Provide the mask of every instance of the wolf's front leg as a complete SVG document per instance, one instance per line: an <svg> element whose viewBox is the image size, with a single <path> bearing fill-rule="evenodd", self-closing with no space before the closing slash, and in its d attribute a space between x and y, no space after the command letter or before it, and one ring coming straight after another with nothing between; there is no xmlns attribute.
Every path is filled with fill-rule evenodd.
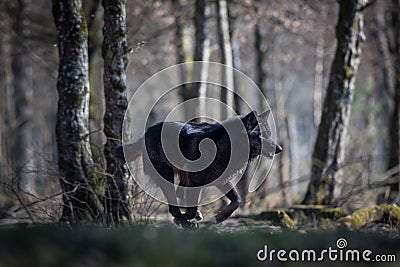
<svg viewBox="0 0 400 267"><path fill-rule="evenodd" d="M180 179L180 183L178 188L176 191L177 196L187 203L191 203L189 204L194 206L190 207L187 207L184 216L187 220L190 220L195 219L196 221L200 221L204 218L203 217L200 211L197 206L200 192L200 190L190 186L194 186L189 182L188 176L182 176L181 174L181 177L185 177L185 179ZM184 188L182 187L186 187L186 189L191 191L186 192Z"/></svg>
<svg viewBox="0 0 400 267"><path fill-rule="evenodd" d="M216 222L217 223L219 223L227 219L239 206L241 201L239 196L235 188L234 187L224 196L228 197L231 202L230 203L230 204L223 209L215 216ZM223 186L218 186L218 187L221 191L223 188Z"/></svg>
<svg viewBox="0 0 400 267"><path fill-rule="evenodd" d="M188 221L184 214L182 214L179 207L173 205L169 205L169 211L174 217L174 222L178 225L182 226L184 228L197 228L197 224L193 223Z"/></svg>
<svg viewBox="0 0 400 267"><path fill-rule="evenodd" d="M199 221L203 220L203 216L198 207L190 207L186 208L186 211L184 215L187 220L189 220L196 219L194 220Z"/></svg>
<svg viewBox="0 0 400 267"><path fill-rule="evenodd" d="M169 210L170 214L174 217L174 222L179 225L180 225L185 228L189 228L196 227L196 225L188 221L185 217L181 212L179 207L171 204L169 204ZM173 169L166 165L159 164L161 165L155 165L155 168L160 175L169 182L173 184L174 182L174 174ZM169 188L166 188L162 186L160 188L167 199L168 203L177 203L176 194L174 190L169 190Z"/></svg>

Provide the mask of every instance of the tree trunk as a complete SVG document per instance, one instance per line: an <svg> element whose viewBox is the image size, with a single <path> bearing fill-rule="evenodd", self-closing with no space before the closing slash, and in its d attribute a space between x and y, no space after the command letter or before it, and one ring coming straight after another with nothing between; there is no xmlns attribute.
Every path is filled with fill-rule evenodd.
<svg viewBox="0 0 400 267"><path fill-rule="evenodd" d="M247 88L243 88L240 83L235 74L234 69L240 69L241 64L240 57L240 41L237 35L238 33L235 27L235 18L231 15L233 6L231 2L226 2L226 13L228 25L227 24L228 29L229 39L231 52L229 56L231 55L232 59L232 67L226 70L228 72L222 77L227 77L227 75L231 75L233 80L231 82L230 89L235 91L233 92L228 92L233 99L230 99L231 103L231 107L236 114L243 114L244 110L246 106L240 96L244 95ZM240 204L241 208L245 206L247 202L246 200L248 195L249 189L249 174L252 170L252 166L248 165L243 173L241 178L236 186L239 194L242 200ZM230 46L223 48L224 54L229 47ZM231 113L231 109L227 108L227 114ZM221 12L221 7L218 11Z"/></svg>
<svg viewBox="0 0 400 267"><path fill-rule="evenodd" d="M265 68L264 69L264 64L267 60L267 53L268 47L266 43L266 37L264 33L261 28L260 20L257 20L254 29L254 38L255 60L255 81L258 87L261 91L263 95L267 98L267 90L266 85L268 74ZM261 97L259 100L259 110L265 110L266 108L265 103ZM260 190L259 195L259 199L264 199L266 196L265 190ZM267 178L264 182L264 185L266 185Z"/></svg>
<svg viewBox="0 0 400 267"><path fill-rule="evenodd" d="M199 32L196 31L196 44L195 51L194 60L205 61L205 62L209 61L210 55L210 40L208 36L208 24L211 9L210 5L205 4L204 11L205 16L203 22L196 20L196 27L203 28L204 36L198 36ZM193 90L198 91L199 101L199 109L198 116L207 116L206 107L206 103L205 98L207 95L207 83L195 83L197 84L192 84ZM200 77L200 81L204 81L208 80L208 75L209 69L207 63L202 64L200 69L194 69L194 75L195 79ZM186 88L190 88L190 86L186 86ZM181 50L183 52L183 46Z"/></svg>
<svg viewBox="0 0 400 267"><path fill-rule="evenodd" d="M207 82L201 82L199 86L199 116L202 117L208 117L209 115L206 109L207 85L208 86ZM200 76L200 80L202 81L206 81L208 80L208 76L209 68L208 63L203 63L202 66ZM209 41L207 37L206 43L204 46L205 51L204 52L204 61L209 61L210 54L209 47Z"/></svg>
<svg viewBox="0 0 400 267"><path fill-rule="evenodd" d="M267 58L267 51L268 47L266 43L265 37L261 28L260 27L259 22L257 22L255 26L254 37L255 42L256 64L256 83L266 98L267 96L267 91L266 86L267 76L268 78L267 72L264 67L264 62L266 62ZM259 104L260 111L261 110L263 110L268 107L266 107L264 102L261 98Z"/></svg>
<svg viewBox="0 0 400 267"><path fill-rule="evenodd" d="M176 64L180 64L185 62L186 54L184 43L184 30L185 26L182 17L181 11L183 7L180 0L172 0L172 9L174 13L175 19L175 44L176 60ZM184 97L187 89L188 91L189 85L185 83L187 79L187 70L181 67L180 77L180 81L182 84L179 89L179 94Z"/></svg>
<svg viewBox="0 0 400 267"><path fill-rule="evenodd" d="M395 79L393 99L393 109L390 122L389 140L390 142L389 156L388 169L399 167L400 161L400 91L400 1L397 0L392 1L393 5L392 12L392 19L390 27L393 32L393 43L394 75ZM389 194L386 199L390 202L396 201L394 202L400 203L399 187L400 185L400 171L398 171L392 175L392 179L394 176L394 182L391 183L389 190Z"/></svg>
<svg viewBox="0 0 400 267"><path fill-rule="evenodd" d="M258 20L255 26L254 36L255 60L256 67L255 71L255 75L256 83L259 88L266 99L276 99L275 94L275 90L267 90L268 79L272 77L265 66L268 65L268 57L269 53L274 46L275 36L272 32L268 31L267 25L261 23L261 20ZM260 98L259 101L259 106L260 110L264 110L269 107L267 107L264 100ZM275 113L276 109L276 105L275 101L269 101L271 112ZM259 193L259 199L262 200L267 197L266 190L261 190ZM269 179L265 179L262 186L264 189L267 188ZM260 0L255 3L259 4Z"/></svg>
<svg viewBox="0 0 400 267"><path fill-rule="evenodd" d="M113 151L119 144L122 139L122 128L124 117L128 104L127 98L126 69L128 64L127 51L126 7L126 0L103 0L104 16L104 26L103 31L104 39L102 51L104 62L104 73L103 77L104 83L104 91L106 103L106 110L104 118L104 130L107 140L104 151L107 163L106 204L107 223L119 223L123 216L130 220L130 212L126 200L126 185L124 179L127 173L127 169L119 164L113 156Z"/></svg>
<svg viewBox="0 0 400 267"><path fill-rule="evenodd" d="M341 176L340 168L344 158L344 149L347 127L349 122L355 84L355 79L360 60L361 52L361 45L364 39L363 28L363 19L362 10L364 7L361 0L350 0L348 1L340 1L340 5L339 16L336 28L337 47L334 59L331 67L330 78L323 106L321 119L312 157L311 178L303 203L325 204L329 204L334 200L337 184Z"/></svg>
<svg viewBox="0 0 400 267"><path fill-rule="evenodd" d="M388 4L387 2L380 5L375 5L375 21L377 26L376 30L379 52L382 56L382 75L384 91L382 92L382 96L390 96L387 98L391 98L391 94L393 93L394 81L393 72L394 74L394 69L391 52L389 36L387 36L386 32L393 30L390 26L386 24L385 18L388 8Z"/></svg>
<svg viewBox="0 0 400 267"><path fill-rule="evenodd" d="M205 61L205 56L204 52L207 51L209 44L208 38L207 23L210 12L210 7L205 0L196 0L195 5L194 23L195 31L195 40L193 60L196 61ZM185 86L180 93L183 101L198 97L199 93L200 83L193 83L193 84ZM201 77L202 73L202 68L197 68L201 65L196 65L193 71L193 79L198 81ZM189 108L191 109L185 110L185 114L187 121L196 117L196 110L193 108Z"/></svg>
<svg viewBox="0 0 400 267"><path fill-rule="evenodd" d="M89 68L90 97L89 108L89 125L91 150L94 162L94 171L104 173L106 168L105 160L103 150L105 141L104 132L99 130L104 128L103 120L105 103L102 79L103 71L99 57L101 54L101 48L103 39L101 32L101 26L103 18L102 10L100 8L101 4L101 0L92 0L88 8L89 14L87 23L88 25L88 46Z"/></svg>
<svg viewBox="0 0 400 267"><path fill-rule="evenodd" d="M182 6L180 0L172 0L172 9L174 13L175 17L175 38L176 58L176 62L177 64L184 63L185 61L185 56L183 38L183 31L184 25L182 21L182 16L180 12L182 8ZM182 74L182 78L186 75ZM183 82L186 79L182 79Z"/></svg>
<svg viewBox="0 0 400 267"><path fill-rule="evenodd" d="M59 168L62 175L60 182L64 192L63 198L64 204L61 220L73 223L88 220L98 220L100 215L100 209L94 189L94 183L93 164L88 137L89 101L88 58L87 27L80 0L53 0L53 14L57 30L57 41L60 59L58 74L57 87L59 96L56 129Z"/></svg>
<svg viewBox="0 0 400 267"><path fill-rule="evenodd" d="M234 93L232 92L235 88L234 87L233 57L231 34L229 21L227 1L223 0L219 0L217 3L218 29L218 36L219 44L221 51L221 63L227 65L228 67L224 69L222 76L222 84L226 85L226 88L221 88L221 102L226 103L226 109L222 109L221 114L221 119L227 119L233 108L234 111Z"/></svg>
<svg viewBox="0 0 400 267"><path fill-rule="evenodd" d="M11 28L10 18L8 10L8 4L4 0L0 4L0 32L2 33L0 36L0 89L1 93L0 98L0 183L11 185L12 181L12 147L14 120L14 102L12 90L11 56L10 58L11 50L10 40ZM5 185L0 188L4 188L5 193L10 192Z"/></svg>

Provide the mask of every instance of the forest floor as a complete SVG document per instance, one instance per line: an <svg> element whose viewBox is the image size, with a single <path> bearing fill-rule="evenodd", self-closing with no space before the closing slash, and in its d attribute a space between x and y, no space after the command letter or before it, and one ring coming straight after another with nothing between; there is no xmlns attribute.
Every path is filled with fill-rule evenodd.
<svg viewBox="0 0 400 267"><path fill-rule="evenodd" d="M327 209L323 207L298 206L287 210L275 210L255 215L235 216L217 225L206 219L198 224L198 229L184 230L174 225L169 215L144 223L107 228L91 225L73 226L49 224L45 225L9 224L0 226L0 267L21 266L108 266L191 266L274 266L283 264L290 266L317 266L321 263L318 259L324 249L334 251L332 255L338 257L331 261L326 253L321 261L329 266L357 265L388 266L399 266L400 258L400 228L397 219L398 206L388 205L356 211L349 215L343 214L337 209ZM299 261L280 261L275 254L282 249L288 253L294 250L299 252ZM358 261L344 258L339 259L349 251L357 250L360 256L365 250L370 250L369 263L362 258ZM273 259L258 260L257 253L263 258L265 248ZM390 262L376 262L376 256L386 257ZM310 250L316 251L316 259L307 259ZM301 256L304 250L306 259L302 261Z"/></svg>

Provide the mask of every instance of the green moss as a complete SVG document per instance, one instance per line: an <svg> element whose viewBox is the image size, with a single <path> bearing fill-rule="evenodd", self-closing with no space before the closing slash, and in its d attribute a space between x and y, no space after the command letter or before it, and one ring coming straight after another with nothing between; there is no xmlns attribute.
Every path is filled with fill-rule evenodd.
<svg viewBox="0 0 400 267"><path fill-rule="evenodd" d="M347 216L340 219L338 221L348 227L353 228L358 228L363 226L378 219L378 218L383 215L378 214L378 210L375 208L363 208L365 209L360 209Z"/></svg>
<svg viewBox="0 0 400 267"><path fill-rule="evenodd" d="M84 10L82 9L80 9L80 16L81 18L79 26L80 31L83 35L83 37L85 37L86 40L88 36L88 30L86 21L85 16Z"/></svg>
<svg viewBox="0 0 400 267"><path fill-rule="evenodd" d="M296 224L295 223L287 213L283 212L281 214L281 220L282 226L286 227L287 228L291 228L289 229L295 228Z"/></svg>
<svg viewBox="0 0 400 267"><path fill-rule="evenodd" d="M351 66L347 65L344 66L345 78L348 79L352 78L353 74L353 70L352 70Z"/></svg>
<svg viewBox="0 0 400 267"><path fill-rule="evenodd" d="M91 178L92 178L91 180L95 189L97 194L103 196L105 195L105 180L103 174L102 174L97 170L95 169Z"/></svg>
<svg viewBox="0 0 400 267"><path fill-rule="evenodd" d="M383 210L384 214L383 221L386 223L388 223L396 227L396 228L400 228L400 207L395 204L383 204L379 207Z"/></svg>
<svg viewBox="0 0 400 267"><path fill-rule="evenodd" d="M344 210L342 208L338 207L332 207L324 205L296 205L292 207L294 213L295 212L299 212L299 211L303 212L305 216L313 218L326 218L336 220L346 215Z"/></svg>
<svg viewBox="0 0 400 267"><path fill-rule="evenodd" d="M328 208L322 211L324 212L324 213L332 215L332 216L334 219L338 219L345 216L346 215L343 209L339 207L335 207L337 208Z"/></svg>
<svg viewBox="0 0 400 267"><path fill-rule="evenodd" d="M351 214L338 220L341 223L347 227L352 228L358 228L372 222L377 223L384 223L393 225L399 228L400 220L400 209L397 205L393 204L392 205L388 204L382 204L384 205L377 206L370 208L365 208L357 210Z"/></svg>

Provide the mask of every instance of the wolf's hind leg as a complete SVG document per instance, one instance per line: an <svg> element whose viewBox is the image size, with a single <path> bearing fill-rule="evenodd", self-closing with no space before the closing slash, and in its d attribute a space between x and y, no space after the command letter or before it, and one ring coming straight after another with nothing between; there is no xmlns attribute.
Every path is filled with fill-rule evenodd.
<svg viewBox="0 0 400 267"><path fill-rule="evenodd" d="M233 187L225 196L231 201L229 205L224 208L215 216L216 222L217 223L219 223L227 219L239 206L241 201L239 196L235 188ZM225 187L223 186L216 186L221 190Z"/></svg>

